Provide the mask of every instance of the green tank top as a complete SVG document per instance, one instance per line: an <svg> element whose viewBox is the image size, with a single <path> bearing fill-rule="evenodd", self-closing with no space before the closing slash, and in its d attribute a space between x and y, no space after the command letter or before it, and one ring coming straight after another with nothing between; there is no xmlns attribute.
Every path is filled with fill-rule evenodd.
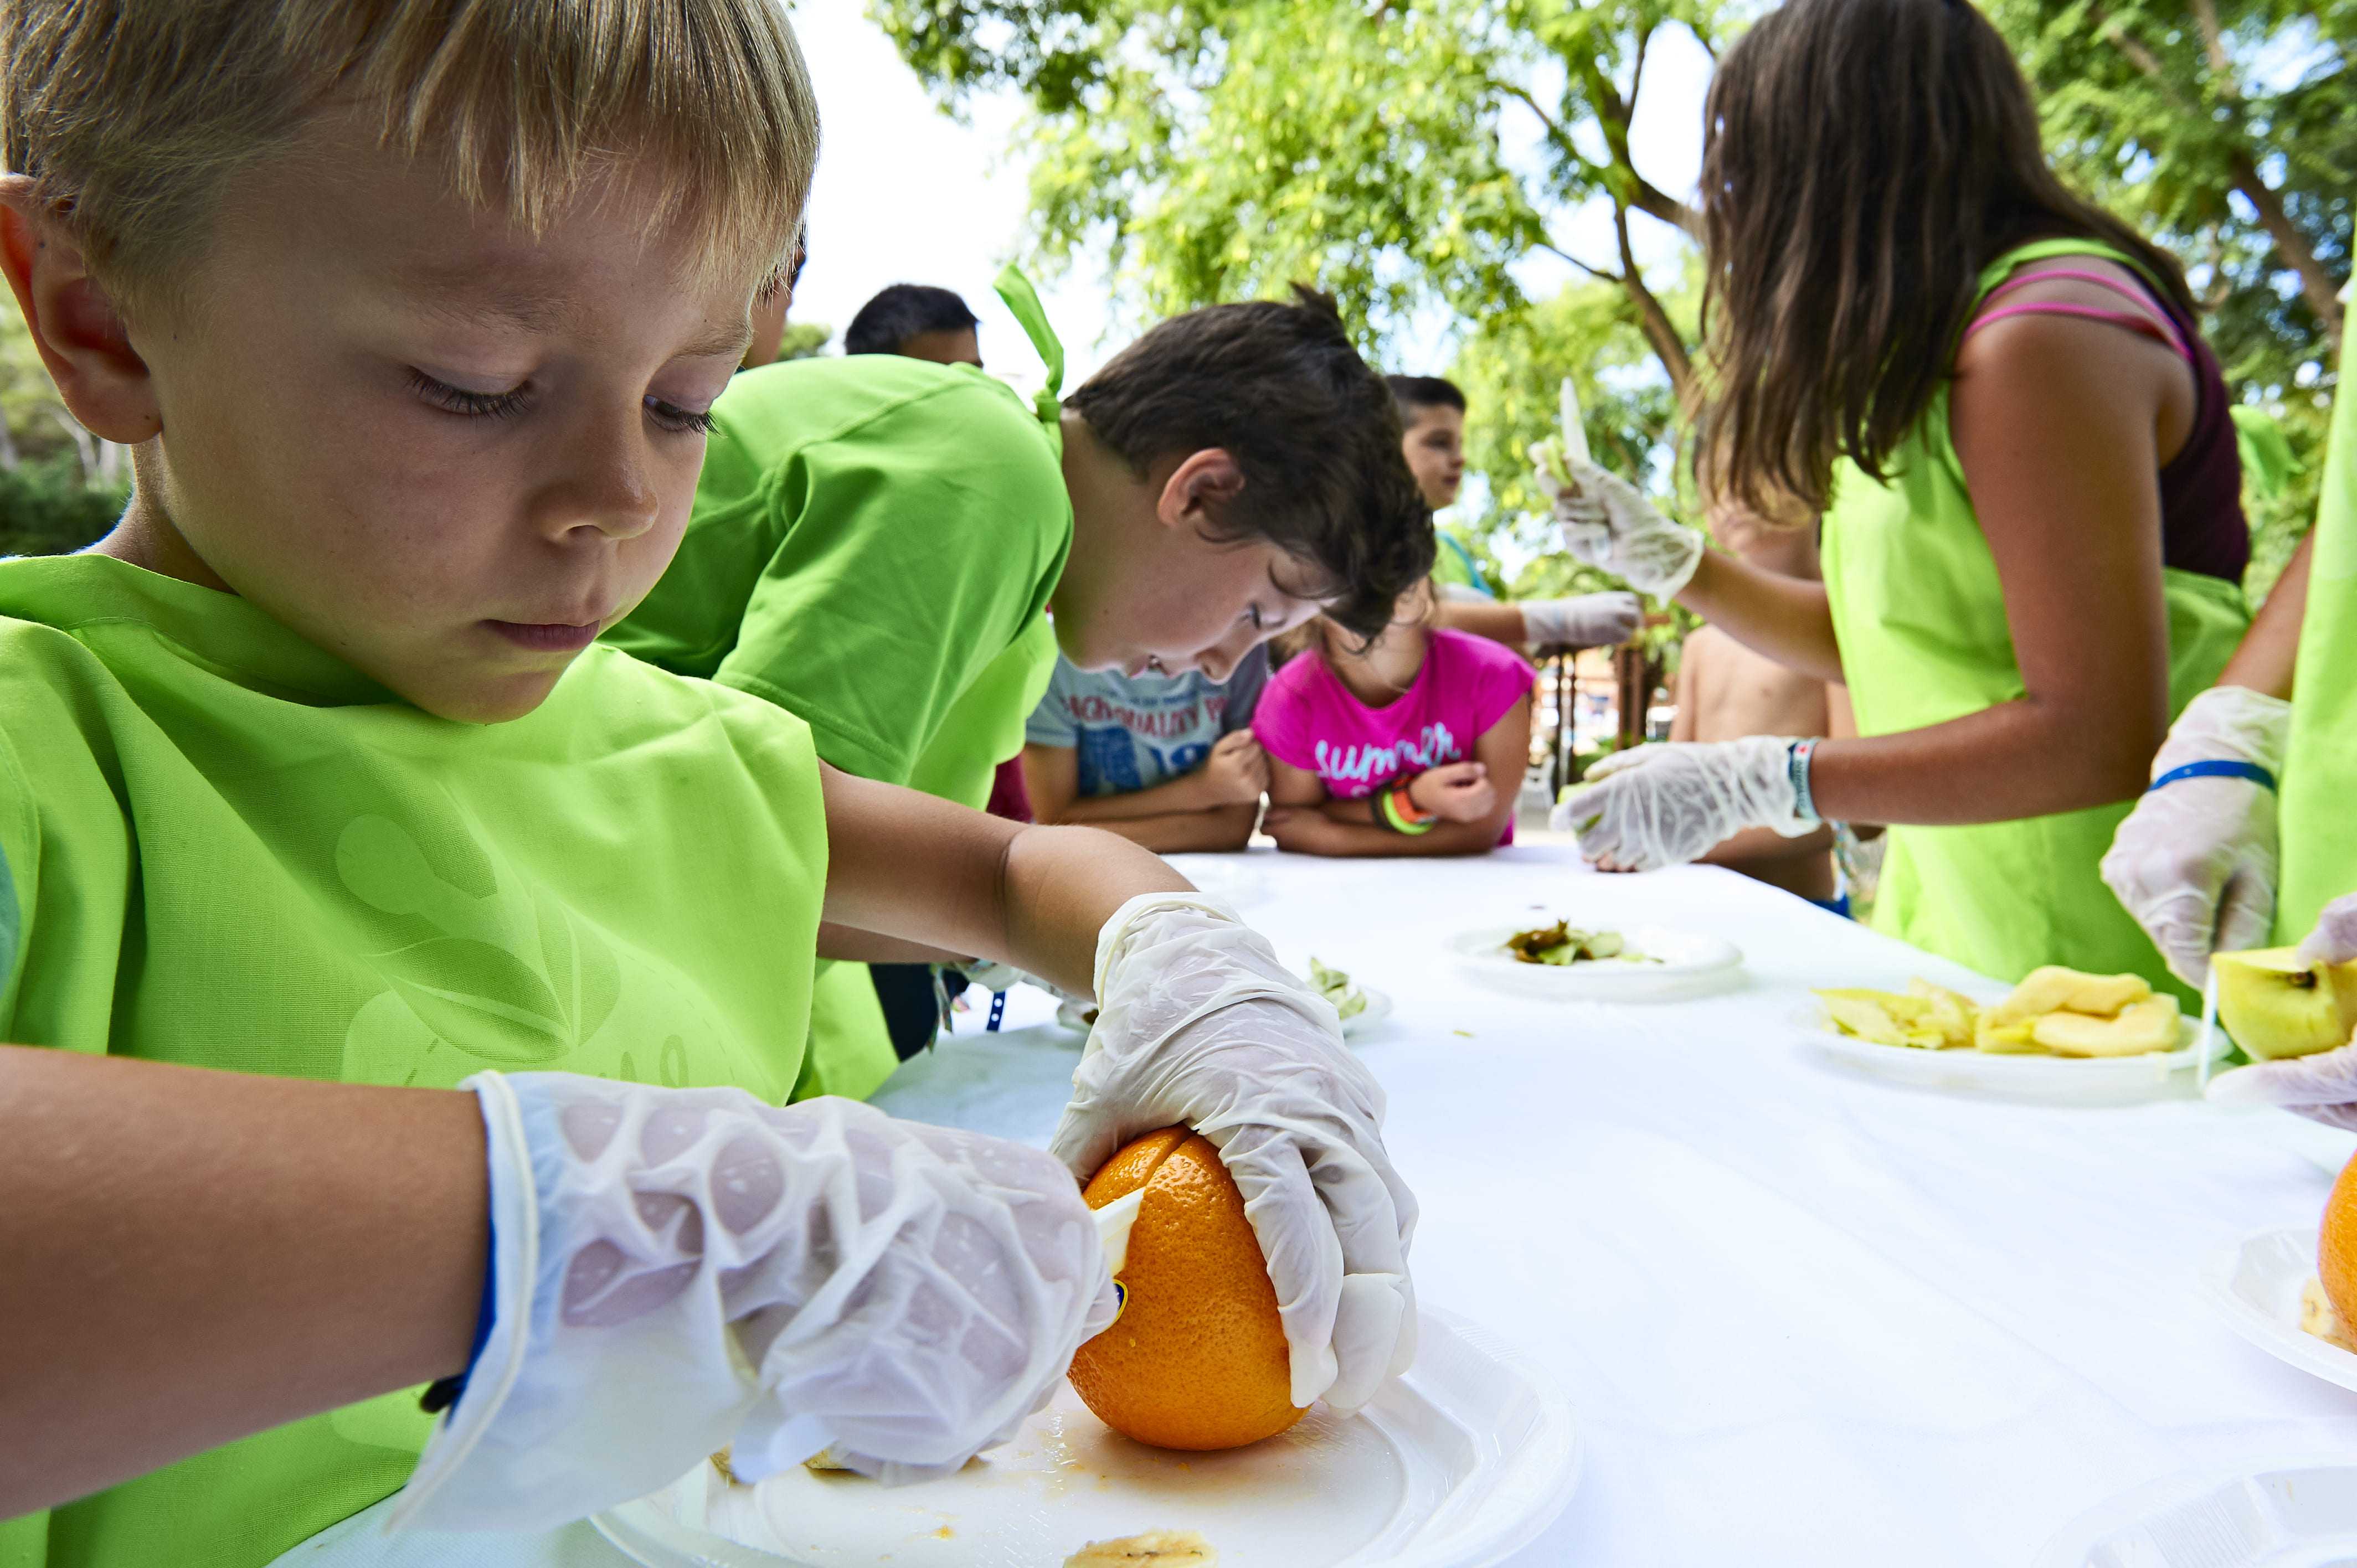
<svg viewBox="0 0 2357 1568"><path fill-rule="evenodd" d="M2283 773L2279 820L2280 869L2276 941L2290 944L2305 938L2325 904L2357 889L2357 812L2352 810L2352 789L2357 789L2357 687L2347 676L2357 665L2357 398L2344 379L2349 359L2343 347L2341 392L2337 395L2324 473L2309 586L2298 658L2293 718Z"/></svg>
<svg viewBox="0 0 2357 1568"><path fill-rule="evenodd" d="M1824 518L1824 575L1861 736L1930 727L2025 695L2011 640L2002 587L1951 438L1944 388L1894 464L1890 482L1879 484L1847 461L1836 467L1834 503ZM2187 998L2149 940L2099 879L2098 865L2132 801L2021 821L1956 827L1893 826L1872 922L1878 929L2002 981L2014 982L2040 964L2058 963L2093 972L2135 972ZM2249 625L2240 585L2170 568L2163 574L2170 646L2170 715L2212 682ZM2072 239L2024 245L2001 256L1980 274L1983 295L2021 264L2057 255L2093 255L2134 267L2131 258L2096 242Z"/></svg>

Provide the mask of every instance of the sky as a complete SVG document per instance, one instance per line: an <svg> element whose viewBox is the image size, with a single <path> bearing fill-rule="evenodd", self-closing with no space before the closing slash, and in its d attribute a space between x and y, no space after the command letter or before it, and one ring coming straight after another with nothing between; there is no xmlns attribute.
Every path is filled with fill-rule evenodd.
<svg viewBox="0 0 2357 1568"><path fill-rule="evenodd" d="M974 97L962 124L939 112L859 0L793 0L791 15L814 81L823 124L823 147L810 209L810 258L794 302L795 319L828 323L839 333L860 305L878 288L895 281L931 284L957 290L981 318L980 341L987 368L1028 391L1041 381L1040 367L1020 328L990 290L1000 265L1021 253L1029 167L1020 145L1021 101L1010 93ZM1632 156L1641 172L1664 189L1684 195L1694 188L1699 161L1700 110L1710 62L1696 44L1682 34L1663 37L1650 59L1631 132ZM1113 317L1103 275L1082 268L1041 285L1042 301L1068 351L1067 386L1076 385L1122 345L1107 336ZM1455 323L1439 315L1414 325L1396 349L1401 369L1437 370L1446 365ZM1615 254L1608 210L1567 214L1557 229L1567 249L1602 262ZM1523 286L1545 295L1577 275L1567 263L1544 256L1523 264ZM1510 160L1536 160L1537 124L1505 125ZM1674 242L1641 216L1636 223L1640 256L1651 260L1670 254Z"/></svg>

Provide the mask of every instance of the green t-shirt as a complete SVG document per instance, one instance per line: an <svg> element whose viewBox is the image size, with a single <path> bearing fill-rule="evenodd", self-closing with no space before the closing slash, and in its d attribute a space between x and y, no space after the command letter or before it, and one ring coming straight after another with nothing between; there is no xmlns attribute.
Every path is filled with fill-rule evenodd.
<svg viewBox="0 0 2357 1568"><path fill-rule="evenodd" d="M97 556L0 560L0 1040L285 1076L392 1085L450 1086L481 1067L555 1069L664 1085L735 1085L781 1101L800 1069L827 854L816 763L807 728L765 703L593 647L532 715L492 726L453 724L411 707L241 599ZM60 1509L0 1524L0 1568L254 1568L399 1487L431 1425L411 1395L389 1395L236 1442Z"/></svg>
<svg viewBox="0 0 2357 1568"><path fill-rule="evenodd" d="M976 370L881 354L788 361L739 374L720 398L691 520L676 557L649 597L607 636L611 643L676 673L705 677L769 699L807 721L823 760L860 777L905 785L975 681L1042 618L1070 548L1073 522L1054 436L1014 391Z"/></svg>
<svg viewBox="0 0 2357 1568"><path fill-rule="evenodd" d="M691 520L675 559L649 597L607 636L608 641L676 673L705 677L774 702L809 723L822 759L850 773L981 807L996 765L1019 754L1023 726L1052 671L1057 648L1044 614L1071 544L1072 513L1060 470L1060 433L1008 387L974 368L874 354L783 362L739 374L719 399ZM898 1064L865 968L821 964L807 1063L795 1094L870 1095Z"/></svg>

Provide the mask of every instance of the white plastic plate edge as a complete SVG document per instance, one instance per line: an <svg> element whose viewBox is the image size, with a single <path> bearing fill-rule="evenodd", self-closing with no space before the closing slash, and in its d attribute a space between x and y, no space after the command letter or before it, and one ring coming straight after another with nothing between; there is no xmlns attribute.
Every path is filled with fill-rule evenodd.
<svg viewBox="0 0 2357 1568"><path fill-rule="evenodd" d="M2318 1236L2313 1230L2292 1228L2256 1232L2216 1252L2201 1273L2205 1296L2243 1337L2281 1360L2344 1389L2357 1391L2357 1356L2304 1331L2298 1325L2298 1296L2303 1284L2314 1274Z"/></svg>
<svg viewBox="0 0 2357 1568"><path fill-rule="evenodd" d="M1436 1535L1419 1534L1404 1551L1354 1568L1491 1568L1527 1545L1556 1520L1576 1492L1584 1457L1568 1396L1524 1351L1487 1328L1448 1310L1423 1305L1418 1310L1425 1333L1437 1328L1494 1368L1509 1372L1534 1406L1534 1418L1517 1441L1507 1444L1491 1434L1490 1452L1500 1466L1467 1517ZM590 1522L608 1541L644 1568L802 1568L791 1559L673 1524L643 1498L593 1517ZM1480 1442L1486 1434L1468 1431L1466 1436Z"/></svg>
<svg viewBox="0 0 2357 1568"><path fill-rule="evenodd" d="M1427 1325L1445 1327L1463 1346L1512 1374L1535 1407L1535 1422L1516 1445L1493 1449L1502 1456L1503 1466L1472 1515L1446 1534L1418 1541L1402 1553L1366 1564L1363 1568L1490 1568L1534 1541L1562 1512L1576 1491L1582 1470L1583 1455L1569 1399L1558 1384L1526 1352L1488 1328L1447 1309L1425 1305L1418 1312Z"/></svg>
<svg viewBox="0 0 2357 1568"><path fill-rule="evenodd" d="M2214 1498L2224 1503L2228 1493L2239 1493L2278 1477L2319 1471L2337 1471L2357 1491L2357 1467L2349 1465L2346 1454L2308 1455L2164 1476L2113 1496L2071 1520L2050 1537L2034 1559L2034 1568L2112 1568L2127 1559L2114 1553L2097 1559L2095 1551L2130 1530ZM2215 1568L2258 1568L2279 1562L2272 1542L2263 1557L2230 1560L2215 1554L2220 1543L2214 1535L2203 1534L2196 1544L2206 1553L2192 1560Z"/></svg>
<svg viewBox="0 0 2357 1568"><path fill-rule="evenodd" d="M2201 1025L2193 1018L2180 1018L2180 1047L2177 1050L2116 1058L2067 1058L2039 1054L1992 1053L1963 1048L1934 1050L1881 1045L1841 1034L1828 1026L1821 1005L1813 1002L1795 1014L1792 1025L1803 1046L1886 1077L1923 1084L2018 1089L2121 1084L2162 1080L2196 1064ZM2211 1058L2214 1061L2232 1048L2222 1031L2213 1028L2209 1036Z"/></svg>
<svg viewBox="0 0 2357 1568"><path fill-rule="evenodd" d="M1372 986L1361 985L1360 989L1367 1003L1361 1012L1341 1021L1341 1031L1346 1037L1353 1036L1375 1028L1391 1016L1395 1009L1394 999L1386 993Z"/></svg>

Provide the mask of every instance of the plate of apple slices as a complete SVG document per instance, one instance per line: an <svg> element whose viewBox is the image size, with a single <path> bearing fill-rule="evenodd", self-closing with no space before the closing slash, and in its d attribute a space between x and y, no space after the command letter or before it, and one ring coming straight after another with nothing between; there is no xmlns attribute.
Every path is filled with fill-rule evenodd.
<svg viewBox="0 0 2357 1568"><path fill-rule="evenodd" d="M2051 965L2034 972L2007 994L1982 1000L1919 978L1903 993L1840 988L1817 991L1816 1004L1796 1021L1803 1046L1822 1058L1878 1076L1935 1088L2060 1096L2146 1090L2167 1085L2172 1075L2196 1066L2205 1052L2214 1061L2231 1047L2224 1035L2182 1015L2176 1000L2135 975L2095 975Z"/></svg>

